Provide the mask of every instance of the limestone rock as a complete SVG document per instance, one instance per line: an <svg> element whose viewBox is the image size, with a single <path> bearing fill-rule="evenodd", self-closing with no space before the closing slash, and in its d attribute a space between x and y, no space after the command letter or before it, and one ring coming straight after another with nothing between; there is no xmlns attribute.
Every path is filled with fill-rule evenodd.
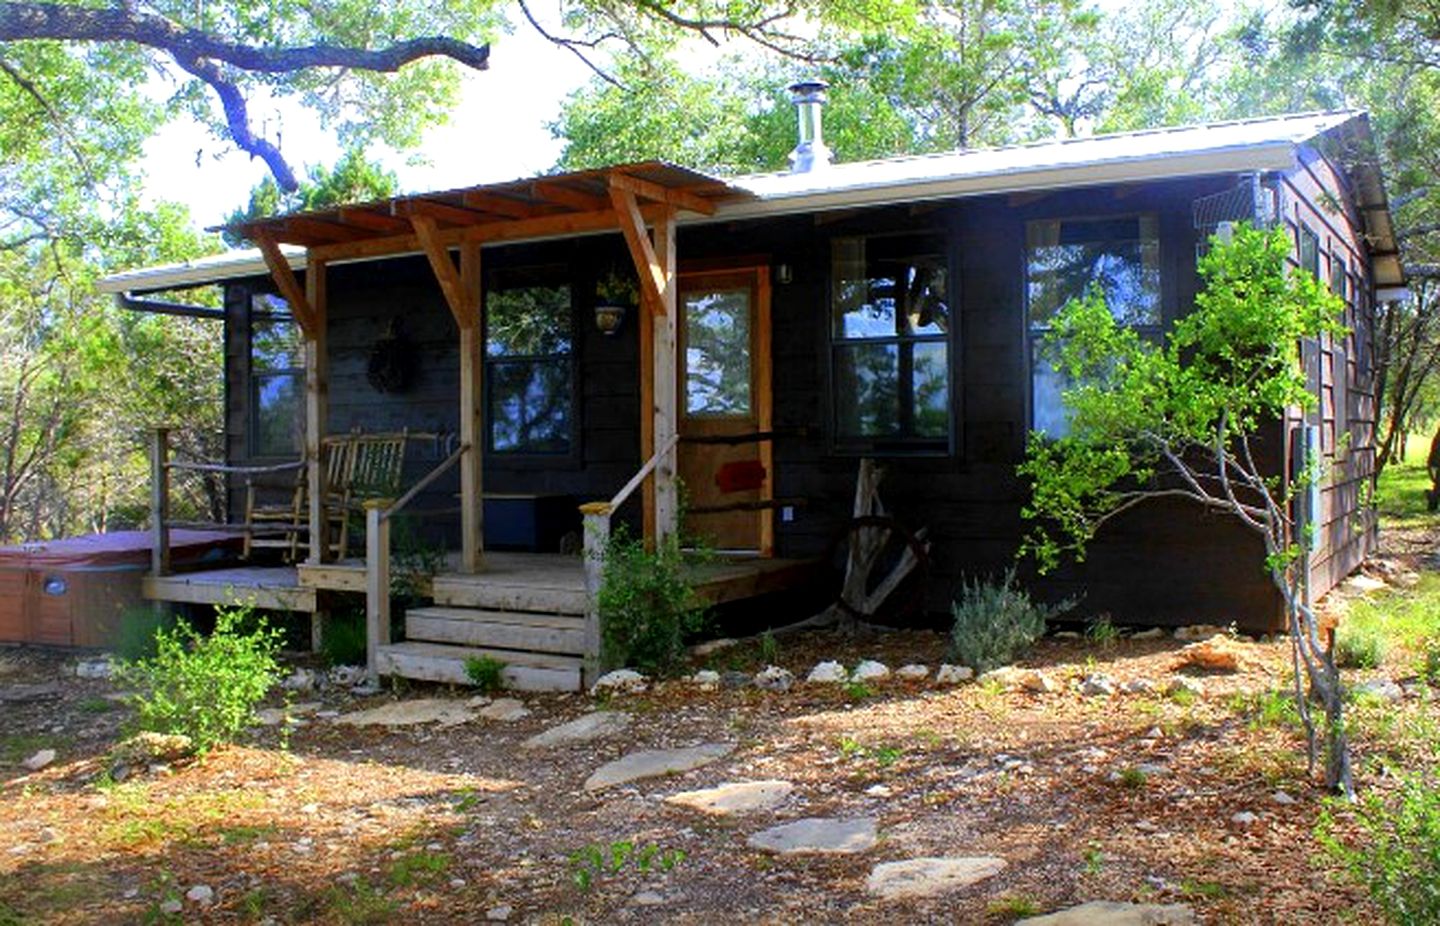
<svg viewBox="0 0 1440 926"><path fill-rule="evenodd" d="M1130 635L1130 639L1140 641L1146 641L1160 639L1165 636L1165 631L1161 628L1157 627L1153 627L1145 630L1136 632Z"/></svg>
<svg viewBox="0 0 1440 926"><path fill-rule="evenodd" d="M716 690L719 686L721 681L721 677L719 673L713 670L699 670L690 677L689 681L698 688L705 691L711 691Z"/></svg>
<svg viewBox="0 0 1440 926"><path fill-rule="evenodd" d="M692 646L690 651L694 656L703 657L734 647L739 643L736 639L728 638L721 638Z"/></svg>
<svg viewBox="0 0 1440 926"><path fill-rule="evenodd" d="M1353 690L1354 695L1376 699L1387 702L1396 702L1403 698L1404 692L1400 685L1387 678L1378 678L1367 681L1355 686Z"/></svg>
<svg viewBox="0 0 1440 926"><path fill-rule="evenodd" d="M876 822L874 818L805 818L767 829L753 835L746 841L750 848L781 855L808 854L855 854L867 851L877 843Z"/></svg>
<svg viewBox="0 0 1440 926"><path fill-rule="evenodd" d="M288 691L303 692L314 691L323 686L325 677L322 673L315 670L303 668L297 668L279 684L281 688Z"/></svg>
<svg viewBox="0 0 1440 926"><path fill-rule="evenodd" d="M834 661L824 661L815 665L808 675L806 681L810 683L843 683L849 679L849 673L841 663Z"/></svg>
<svg viewBox="0 0 1440 926"><path fill-rule="evenodd" d="M173 762L193 754L194 746L190 738L179 734L164 734L146 731L136 734L117 744L111 751L111 758L115 763L123 765L141 765L156 762Z"/></svg>
<svg viewBox="0 0 1440 926"><path fill-rule="evenodd" d="M1010 691L1022 690L1037 693L1047 693L1055 691L1057 687L1053 680L1044 672L1033 669L1025 669L1012 666L1007 666L986 673L979 678L981 682L993 681Z"/></svg>
<svg viewBox="0 0 1440 926"><path fill-rule="evenodd" d="M632 718L628 713L612 711L596 711L533 736L523 742L520 746L527 749L538 749L583 743L620 733L629 726Z"/></svg>
<svg viewBox="0 0 1440 926"><path fill-rule="evenodd" d="M644 675L631 669L618 669L602 675L591 688L591 695L603 692L616 693L637 693L645 691L647 686L647 681Z"/></svg>
<svg viewBox="0 0 1440 926"><path fill-rule="evenodd" d="M794 675L787 670L781 667L770 665L756 674L754 678L754 684L761 689L781 692L788 691L794 683Z"/></svg>
<svg viewBox="0 0 1440 926"><path fill-rule="evenodd" d="M514 722L528 716L530 712L520 700L513 698L501 698L478 710L476 716L489 720L504 722Z"/></svg>
<svg viewBox="0 0 1440 926"><path fill-rule="evenodd" d="M507 922L513 913L513 908L507 904L502 904L491 908L486 911L486 917L487 921L496 922Z"/></svg>
<svg viewBox="0 0 1440 926"><path fill-rule="evenodd" d="M110 679L114 673L114 666L109 656L96 658L79 660L75 668L75 674L78 678L89 679Z"/></svg>
<svg viewBox="0 0 1440 926"><path fill-rule="evenodd" d="M378 707L342 715L335 722L356 726L373 726L394 727L438 723L444 726L451 726L466 723L475 717L475 710L462 701L446 699L414 699L387 703Z"/></svg>
<svg viewBox="0 0 1440 926"><path fill-rule="evenodd" d="M1138 904L1107 901L1094 901L1046 915L1018 920L1014 926L1198 926L1199 922L1189 905L1176 904L1172 905Z"/></svg>
<svg viewBox="0 0 1440 926"><path fill-rule="evenodd" d="M858 682L881 681L889 678L891 673L889 668L884 664L874 660L862 660L851 673L851 681Z"/></svg>
<svg viewBox="0 0 1440 926"><path fill-rule="evenodd" d="M0 703L31 703L44 701L57 700L63 695L60 685L55 682L47 682L35 684L22 684L0 687Z"/></svg>
<svg viewBox="0 0 1440 926"><path fill-rule="evenodd" d="M342 665L331 668L328 673L328 679L330 684L341 687L350 687L358 684L364 680L366 675L366 667L355 665Z"/></svg>
<svg viewBox="0 0 1440 926"><path fill-rule="evenodd" d="M1006 860L996 857L926 857L875 865L867 881L867 891L888 900L933 896L965 888L995 875L1006 867Z"/></svg>
<svg viewBox="0 0 1440 926"><path fill-rule="evenodd" d="M698 746L676 749L643 750L630 753L599 768L585 781L584 788L589 792L646 778L688 771L711 763L729 754L735 747L730 744L704 744Z"/></svg>
<svg viewBox="0 0 1440 926"><path fill-rule="evenodd" d="M1157 690L1155 685L1151 680L1144 678L1138 678L1127 681L1122 685L1122 689L1127 693L1141 695L1154 695Z"/></svg>
<svg viewBox="0 0 1440 926"><path fill-rule="evenodd" d="M1088 697L1106 697L1114 695L1117 690L1117 685L1111 677L1103 674L1090 674L1083 679L1080 686L1081 693Z"/></svg>
<svg viewBox="0 0 1440 926"><path fill-rule="evenodd" d="M202 906L209 906L214 903L215 896L214 891L210 886L202 884L194 886L187 891L185 896L189 900Z"/></svg>
<svg viewBox="0 0 1440 926"><path fill-rule="evenodd" d="M164 914L172 916L179 914L183 909L183 904L180 899L171 897L161 902L158 906L159 911Z"/></svg>
<svg viewBox="0 0 1440 926"><path fill-rule="evenodd" d="M24 768L31 772L37 772L54 763L57 757L56 750L47 748L38 751L25 760L23 764Z"/></svg>
<svg viewBox="0 0 1440 926"><path fill-rule="evenodd" d="M942 664L937 671L935 679L938 684L958 684L972 680L975 674L973 669L968 666L959 666L947 664Z"/></svg>
<svg viewBox="0 0 1440 926"><path fill-rule="evenodd" d="M921 664L908 664L898 668L895 672L895 676L900 679L908 681L923 681L929 677L929 668Z"/></svg>
<svg viewBox="0 0 1440 926"><path fill-rule="evenodd" d="M1231 822L1236 825L1242 827L1249 827L1254 825L1259 822L1259 816L1253 812L1249 811L1240 811L1232 815Z"/></svg>
<svg viewBox="0 0 1440 926"><path fill-rule="evenodd" d="M717 816L725 816L770 808L777 805L790 795L794 787L791 782L782 780L762 780L743 782L728 782L712 788L677 793L666 798L666 803L689 808Z"/></svg>
<svg viewBox="0 0 1440 926"><path fill-rule="evenodd" d="M1166 688L1166 695L1172 697L1182 693L1203 698L1205 691L1203 684L1197 680L1182 676L1176 676Z"/></svg>
<svg viewBox="0 0 1440 926"><path fill-rule="evenodd" d="M1234 672L1244 669L1253 661L1254 657L1249 647L1226 634L1218 634L1185 647L1177 653L1173 665L1175 669L1190 667L1211 671Z"/></svg>
<svg viewBox="0 0 1440 926"><path fill-rule="evenodd" d="M1215 625L1201 624L1178 627L1173 633L1173 638L1182 641L1200 641L1218 635L1226 634L1226 629Z"/></svg>

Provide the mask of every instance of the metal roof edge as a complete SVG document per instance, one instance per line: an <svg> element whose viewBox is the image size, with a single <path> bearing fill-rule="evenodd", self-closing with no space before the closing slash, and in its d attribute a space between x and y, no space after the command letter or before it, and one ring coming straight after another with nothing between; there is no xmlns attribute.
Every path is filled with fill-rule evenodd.
<svg viewBox="0 0 1440 926"><path fill-rule="evenodd" d="M258 249L246 249L212 255L194 260L126 271L101 278L96 284L96 291L103 294L132 293L144 293L197 287L245 277L269 275L269 269ZM282 251L292 270L303 270L307 264L305 250L282 245Z"/></svg>

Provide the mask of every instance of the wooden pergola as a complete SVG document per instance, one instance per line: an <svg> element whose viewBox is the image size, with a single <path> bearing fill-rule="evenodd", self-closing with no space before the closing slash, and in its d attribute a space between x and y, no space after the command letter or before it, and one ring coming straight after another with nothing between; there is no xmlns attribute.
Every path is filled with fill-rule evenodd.
<svg viewBox="0 0 1440 926"><path fill-rule="evenodd" d="M641 163L411 196L243 223L229 229L258 245L280 294L285 298L305 339L305 450L307 463L310 537L323 536L325 490L321 450L328 414L326 269L333 263L415 254L426 256L459 332L462 570L479 572L483 557L482 247L489 244L618 231L624 236L639 278L642 306L640 330L641 458L650 473L643 498L646 537L662 538L675 530L677 521L676 460L677 293L676 216L682 210L710 216L719 202L749 195L715 178L662 162ZM282 242L307 249L303 287L280 250ZM310 543L310 561L319 563L325 554L325 543Z"/></svg>

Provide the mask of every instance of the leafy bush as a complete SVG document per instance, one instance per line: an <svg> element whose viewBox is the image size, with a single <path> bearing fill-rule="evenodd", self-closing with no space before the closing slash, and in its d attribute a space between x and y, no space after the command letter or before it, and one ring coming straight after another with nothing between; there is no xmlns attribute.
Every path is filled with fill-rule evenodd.
<svg viewBox="0 0 1440 926"><path fill-rule="evenodd" d="M464 663L467 676L474 685L482 691L488 694L497 692L503 688L503 671L507 665L504 661L488 656L468 657Z"/></svg>
<svg viewBox="0 0 1440 926"><path fill-rule="evenodd" d="M275 657L280 645L280 631L272 628L245 607L218 609L214 632L206 638L181 619L172 629L159 629L155 635L157 647L154 657L120 665L118 676L123 683L140 689L132 700L137 710L136 725L140 730L188 736L200 753L233 738L252 721L254 709L282 673Z"/></svg>
<svg viewBox="0 0 1440 926"><path fill-rule="evenodd" d="M966 579L963 584L960 599L952 605L951 657L958 663L969 666L979 673L1010 663L1020 651L1028 647L1045 632L1047 621L1073 606L1069 600L1053 607L1033 603L1028 593L1015 584L1015 571L1012 566L1000 582Z"/></svg>
<svg viewBox="0 0 1440 926"><path fill-rule="evenodd" d="M1384 661L1387 643L1382 626L1351 624L1342 622L1336 633L1335 642L1335 654L1337 665L1344 668L1375 669Z"/></svg>
<svg viewBox="0 0 1440 926"><path fill-rule="evenodd" d="M1409 776L1391 798L1372 791L1353 806L1333 800L1322 813L1316 832L1321 844L1355 881L1366 886L1371 896L1390 922L1402 926L1440 923L1440 792L1419 776ZM1352 812L1361 837L1353 844L1341 838L1336 813Z"/></svg>
<svg viewBox="0 0 1440 926"><path fill-rule="evenodd" d="M1440 685L1440 636L1425 639L1421 644L1421 652L1417 662L1417 674L1430 685Z"/></svg>
<svg viewBox="0 0 1440 926"><path fill-rule="evenodd" d="M322 637L321 650L327 665L332 667L346 665L362 665L366 662L367 650L367 627L364 613L353 611L336 615L326 624Z"/></svg>
<svg viewBox="0 0 1440 926"><path fill-rule="evenodd" d="M116 642L116 652L120 659L130 661L152 657L156 652L156 632L162 629L167 630L174 628L176 618L170 610L157 608L149 605L127 607L120 616Z"/></svg>
<svg viewBox="0 0 1440 926"><path fill-rule="evenodd" d="M642 540L633 539L622 527L609 542L598 602L602 626L602 662L606 667L627 666L653 676L671 676L684 669L685 639L703 626L705 610L684 575L681 550L673 538L658 544L656 551L647 551Z"/></svg>

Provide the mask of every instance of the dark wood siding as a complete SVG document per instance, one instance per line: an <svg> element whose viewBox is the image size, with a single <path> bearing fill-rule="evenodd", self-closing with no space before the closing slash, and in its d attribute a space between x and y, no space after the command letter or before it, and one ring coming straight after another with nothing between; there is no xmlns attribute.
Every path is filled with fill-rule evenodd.
<svg viewBox="0 0 1440 926"><path fill-rule="evenodd" d="M952 249L954 319L951 336L953 453L881 458L889 475L881 490L892 512L907 525L928 527L934 551L926 606L945 611L962 576L1000 573L1012 562L1025 527L1019 512L1028 492L1014 472L1024 453L1028 422L1029 374L1025 352L1024 224L1031 219L1153 213L1160 219L1163 318L1170 323L1194 304L1198 235L1191 222L1194 199L1233 188L1238 177L1215 177L1021 195L684 227L679 234L680 265L749 257L789 269L790 282L774 282L772 294L776 494L809 500L789 521L776 518L777 554L787 556L821 555L849 517L857 456L837 452L831 438L829 311L830 242L834 236L924 229L945 233ZM1277 627L1281 604L1263 571L1260 540L1232 521L1178 503L1154 504L1135 510L1105 528L1084 563L1070 563L1051 577L1025 576L1048 599L1083 594L1082 611L1135 622L1233 621L1256 630ZM459 370L454 326L429 269L418 257L330 268L331 431L413 429L455 433ZM486 491L567 494L582 500L609 497L640 465L636 319L628 319L617 337L600 335L593 324L593 278L604 267L629 260L617 234L551 244L486 248L484 267L559 265L574 290L579 431L575 454L545 461L486 455ZM1367 372L1348 342L1326 345L1329 417L1352 435L1326 491L1326 584L1354 566L1374 528L1353 529L1373 461L1373 410ZM398 317L416 348L421 372L405 395L381 396L364 375L370 347ZM232 460L246 459L246 397L242 285L231 287L227 363L231 409L227 420ZM1347 247L1349 265L1362 277L1354 307L1357 330L1369 324L1369 278L1351 216L1327 218L1321 237ZM1289 216L1314 205L1337 179L1323 162L1287 178L1281 198ZM454 510L458 484L452 476L421 500L421 507ZM446 449L440 445L415 452L408 478L418 478ZM1275 464L1285 456L1285 439L1279 426L1263 442ZM632 502L622 514L634 521L638 506Z"/></svg>

